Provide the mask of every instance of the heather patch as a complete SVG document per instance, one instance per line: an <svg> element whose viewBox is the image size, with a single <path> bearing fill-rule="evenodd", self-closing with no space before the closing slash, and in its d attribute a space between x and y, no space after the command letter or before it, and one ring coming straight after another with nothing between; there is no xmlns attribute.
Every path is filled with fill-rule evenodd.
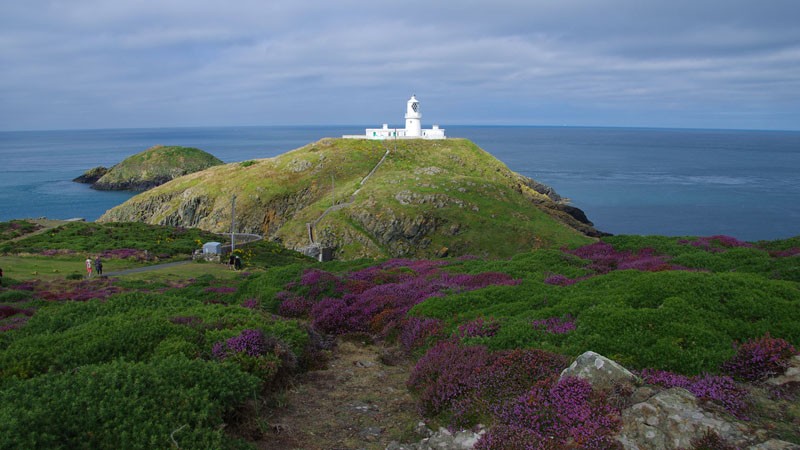
<svg viewBox="0 0 800 450"><path fill-rule="evenodd" d="M742 241L730 236L722 235L713 235L715 236L701 237L677 241L681 244L688 245L711 252L721 252L731 248L751 248L755 246L750 243Z"/></svg>
<svg viewBox="0 0 800 450"><path fill-rule="evenodd" d="M498 330L500 329L500 323L492 319L486 320L482 318L479 318L463 324L458 327L457 334L458 338L489 337L496 335Z"/></svg>
<svg viewBox="0 0 800 450"><path fill-rule="evenodd" d="M240 305L241 306L245 308L252 309L259 309L260 305L258 300L253 298L251 298L243 301Z"/></svg>
<svg viewBox="0 0 800 450"><path fill-rule="evenodd" d="M558 382L558 373L569 363L566 357L539 350L519 350L491 353L483 346L465 346L453 341L442 341L432 347L418 362L408 382L409 387L418 394L420 412L427 417L442 417L453 427L467 427L480 423L493 423L492 427L477 448L564 448L574 445L584 448L607 448L619 426L619 411L609 405L602 394L593 392L588 382L575 378L567 378ZM543 447L529 447L541 442Z"/></svg>
<svg viewBox="0 0 800 450"><path fill-rule="evenodd" d="M13 316L6 319L0 320L0 332L4 332L18 329L24 326L28 322L29 316Z"/></svg>
<svg viewBox="0 0 800 450"><path fill-rule="evenodd" d="M620 444L613 438L620 426L619 411L606 403L602 394L593 392L591 385L585 380L572 377L567 377L558 381L552 378L538 381L530 390L513 401L504 404L496 408L497 425L481 438L475 449L485 450L501 448L510 450L579 448L586 449L604 449L621 448Z"/></svg>
<svg viewBox="0 0 800 450"><path fill-rule="evenodd" d="M568 314L563 317L552 317L544 319L537 319L532 321L531 325L534 329L544 331L553 334L566 334L576 329L575 320L571 315Z"/></svg>
<svg viewBox="0 0 800 450"><path fill-rule="evenodd" d="M340 334L352 332L367 332L384 335L400 328L410 308L426 299L452 293L469 291L492 285L516 285L518 281L505 274L493 272L473 274L455 274L444 271L440 268L446 264L441 261L414 261L398 259L385 262L381 264L341 275L337 275L317 269L306 269L298 281L287 284L287 290L275 295L281 302L278 310L296 317L309 314L316 329L333 334Z"/></svg>
<svg viewBox="0 0 800 450"><path fill-rule="evenodd" d="M408 353L426 344L428 340L434 337L439 336L443 329L443 323L441 320L422 317L409 317L401 324L401 331L398 339L403 349Z"/></svg>
<svg viewBox="0 0 800 450"><path fill-rule="evenodd" d="M548 274L544 280L545 285L546 284L560 286L568 286L574 284L580 280L580 278L569 278L564 275L558 274Z"/></svg>
<svg viewBox="0 0 800 450"><path fill-rule="evenodd" d="M31 298L57 302L66 301L86 301L92 299L105 299L124 290L122 287L116 285L116 280L108 278L95 278L89 279L54 281L30 280L16 284L10 288L10 291L17 291L30 292Z"/></svg>
<svg viewBox="0 0 800 450"><path fill-rule="evenodd" d="M653 248L642 248L635 251L615 250L611 244L599 241L568 252L583 259L591 261L587 268L598 274L605 274L615 270L634 270L654 272L668 270L684 270L685 268L667 263L670 256L657 254Z"/></svg>
<svg viewBox="0 0 800 450"><path fill-rule="evenodd" d="M0 320L19 314L23 315L28 317L33 315L34 311L29 309L18 308L13 306L4 305L0 305Z"/></svg>
<svg viewBox="0 0 800 450"><path fill-rule="evenodd" d="M490 360L490 354L484 346L463 346L453 341L441 341L429 349L427 353L419 359L408 381L409 388L418 393L420 413L427 416L434 416L452 408L457 402L471 398L478 387L479 379L478 375L479 371L488 365Z"/></svg>
<svg viewBox="0 0 800 450"><path fill-rule="evenodd" d="M735 344L736 354L722 365L722 369L727 373L737 378L747 381L757 381L782 374L789 367L791 358L799 352L785 339L773 338L768 333L763 337L747 341L739 345Z"/></svg>
<svg viewBox="0 0 800 450"><path fill-rule="evenodd" d="M790 257L800 255L800 247L796 247L785 250L771 251L770 254L772 256L778 258Z"/></svg>
<svg viewBox="0 0 800 450"><path fill-rule="evenodd" d="M42 228L40 225L23 220L13 220L6 222L0 222L0 241L3 241L13 239L23 235L31 233Z"/></svg>
<svg viewBox="0 0 800 450"><path fill-rule="evenodd" d="M699 399L713 402L723 407L730 413L740 419L747 419L746 413L751 407L748 391L738 384L730 376L720 376L705 374L699 376L689 377L664 371L648 369L642 371L640 375L646 383L657 385L668 388L679 387L686 389Z"/></svg>
<svg viewBox="0 0 800 450"><path fill-rule="evenodd" d="M267 339L261 330L255 329L244 329L239 334L224 341L218 341L212 345L212 356L219 360L227 360L237 363L244 371L256 375L263 380L269 380L276 375L280 366L280 359L270 350L274 350L274 343L270 349Z"/></svg>

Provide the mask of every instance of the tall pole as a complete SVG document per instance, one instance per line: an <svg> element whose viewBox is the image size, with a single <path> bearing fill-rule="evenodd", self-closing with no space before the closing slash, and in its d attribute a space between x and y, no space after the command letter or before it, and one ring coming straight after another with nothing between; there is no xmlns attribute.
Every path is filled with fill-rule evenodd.
<svg viewBox="0 0 800 450"><path fill-rule="evenodd" d="M230 232L231 236L231 252L233 255L233 253L235 249L235 236L234 232L235 228L235 203L236 197L235 193L232 197L232 203L231 224L231 228Z"/></svg>

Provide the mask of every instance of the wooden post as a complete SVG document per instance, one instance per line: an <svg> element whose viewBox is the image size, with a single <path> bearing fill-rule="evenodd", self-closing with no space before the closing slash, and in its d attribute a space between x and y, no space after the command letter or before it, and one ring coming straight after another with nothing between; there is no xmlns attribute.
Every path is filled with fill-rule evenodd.
<svg viewBox="0 0 800 450"><path fill-rule="evenodd" d="M231 228L230 232L231 236L231 253L232 255L235 249L235 233L234 235L235 227L235 203L236 197L235 193L232 197L232 203L231 224Z"/></svg>

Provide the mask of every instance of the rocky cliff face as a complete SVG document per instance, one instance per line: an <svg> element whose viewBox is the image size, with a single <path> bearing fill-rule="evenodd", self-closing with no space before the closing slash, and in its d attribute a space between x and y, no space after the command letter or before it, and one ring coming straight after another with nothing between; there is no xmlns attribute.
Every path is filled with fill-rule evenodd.
<svg viewBox="0 0 800 450"><path fill-rule="evenodd" d="M467 254L506 256L535 247L584 243L599 234L580 210L565 204L552 189L515 173L469 141L458 139L442 141L400 141L391 144L389 155L368 180L362 184L363 178L372 171L387 149L382 142L335 139L323 140L274 158L222 165L181 177L137 196L106 213L100 221L133 221L194 227L220 232L230 230L232 197L236 195L236 231L261 234L295 249L310 245L308 226L311 222L315 243L334 248L336 256L342 258L392 256L424 257Z"/></svg>

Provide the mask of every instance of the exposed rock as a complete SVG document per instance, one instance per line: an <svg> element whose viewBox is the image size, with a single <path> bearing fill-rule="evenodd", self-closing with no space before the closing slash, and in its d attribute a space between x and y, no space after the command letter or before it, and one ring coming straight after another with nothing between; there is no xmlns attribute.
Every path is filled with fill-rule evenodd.
<svg viewBox="0 0 800 450"><path fill-rule="evenodd" d="M785 449L800 450L798 445L774 439L759 443L767 438L767 432L762 429L756 429L748 423L740 421L717 407L701 402L690 392L682 388L663 389L655 386L644 385L626 391L624 401L617 404L621 409L621 428L616 439L625 450L673 450L693 448L692 440L703 438L709 432L717 435L724 442L737 448L756 450L781 450ZM587 380L597 389L606 390L622 386L633 386L639 381L632 373L617 363L594 352L586 352L577 358L573 364L562 372L561 377L576 376ZM790 369L784 377L788 375L786 383L794 383ZM792 362L795 368L800 362L800 357Z"/></svg>
<svg viewBox="0 0 800 450"><path fill-rule="evenodd" d="M418 168L414 170L414 174L417 175L436 175L440 173L446 172L445 170L435 166L431 166L433 167L428 167Z"/></svg>
<svg viewBox="0 0 800 450"><path fill-rule="evenodd" d="M594 224L589 220L584 211L576 207L570 205L562 204L558 204L558 209L568 214L575 219L584 224L591 226Z"/></svg>
<svg viewBox="0 0 800 450"><path fill-rule="evenodd" d="M523 182L529 187L535 191L548 197L555 202L561 202L563 199L553 188L543 183L539 182L527 177L523 177Z"/></svg>
<svg viewBox="0 0 800 450"><path fill-rule="evenodd" d="M792 359L788 368L783 374L766 380L766 383L777 386L781 386L790 383L796 383L800 384L800 355L795 355Z"/></svg>
<svg viewBox="0 0 800 450"><path fill-rule="evenodd" d="M460 199L451 197L445 194L421 194L412 192L408 190L404 190L399 192L395 195L395 199L402 205L432 205L436 208L443 208L447 206L454 205L463 208L468 204Z"/></svg>
<svg viewBox="0 0 800 450"><path fill-rule="evenodd" d="M441 225L436 218L425 215L408 216L395 214L390 210L385 211L386 214L376 215L374 211L366 210L357 210L351 212L350 216L360 224L373 237L375 241L388 248L392 256L403 256L410 255L418 249L426 249L430 244L430 240L427 236L437 229Z"/></svg>
<svg viewBox="0 0 800 450"><path fill-rule="evenodd" d="M660 392L644 402L638 403L622 412L622 429L618 436L618 440L626 450L668 450L692 447L691 441L702 437L710 430L718 434L723 440L741 448L749 443L746 437L749 431L746 426L735 421L730 421L721 415L702 408L694 395L682 388L672 388Z"/></svg>
<svg viewBox="0 0 800 450"><path fill-rule="evenodd" d="M749 450L800 450L800 445L776 439L771 439L768 441L752 446L747 449Z"/></svg>
<svg viewBox="0 0 800 450"><path fill-rule="evenodd" d="M629 371L614 361L596 353L591 351L587 351L581 355L566 369L561 374L561 378L568 376L578 377L587 380L597 389L606 390L611 389L617 383L626 382L633 383L637 381L637 377Z"/></svg>
<svg viewBox="0 0 800 450"><path fill-rule="evenodd" d="M421 423L418 427L423 429L423 433L428 436L417 443L403 444L392 442L386 447L386 450L472 450L478 441L485 432L483 426L478 425L478 431L461 430L453 433L442 427L436 432L431 431Z"/></svg>
<svg viewBox="0 0 800 450"><path fill-rule="evenodd" d="M80 183L92 184L98 181L102 176L106 174L109 170L108 168L102 166L98 166L88 170L78 177L74 178L72 181Z"/></svg>
<svg viewBox="0 0 800 450"><path fill-rule="evenodd" d="M306 160L293 159L289 162L288 166L289 170L296 173L305 171L312 167L312 163Z"/></svg>

